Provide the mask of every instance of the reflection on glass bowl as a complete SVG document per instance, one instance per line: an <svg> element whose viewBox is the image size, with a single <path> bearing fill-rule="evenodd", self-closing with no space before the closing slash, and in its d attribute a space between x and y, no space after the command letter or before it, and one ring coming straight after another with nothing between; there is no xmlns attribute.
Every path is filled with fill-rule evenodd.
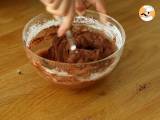
<svg viewBox="0 0 160 120"><path fill-rule="evenodd" d="M85 63L66 63L50 60L47 59L36 54L41 52L42 51L47 50L51 45L52 41L48 40L38 41L32 41L32 40L38 33L44 29L54 25L56 26L60 24L60 22L56 19L55 19L50 15L46 13L42 14L39 15L30 20L26 25L23 31L23 41L25 50L28 57L33 65L42 76L52 81L57 84L62 85L73 87L75 86L78 87L84 87L92 84L99 80L108 74L114 69L118 62L122 53L125 41L125 33L121 25L115 20L109 16L96 12L87 10L84 16L75 16L75 18L73 22L73 24L81 25L85 25L93 28L99 30L103 31L110 40L114 40L116 45L117 49L114 53L107 57L103 59L91 62ZM35 42L35 46L33 43L31 47L31 43Z"/></svg>

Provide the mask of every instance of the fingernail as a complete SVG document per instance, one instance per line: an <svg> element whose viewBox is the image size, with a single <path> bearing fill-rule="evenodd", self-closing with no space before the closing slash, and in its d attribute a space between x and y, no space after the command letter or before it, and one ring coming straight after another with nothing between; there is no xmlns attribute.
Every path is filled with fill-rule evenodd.
<svg viewBox="0 0 160 120"><path fill-rule="evenodd" d="M57 33L58 37L61 37L63 35L61 34L63 33L59 32Z"/></svg>
<svg viewBox="0 0 160 120"><path fill-rule="evenodd" d="M60 37L64 34L64 30L60 27L58 30L58 34L57 32L58 36L59 37Z"/></svg>

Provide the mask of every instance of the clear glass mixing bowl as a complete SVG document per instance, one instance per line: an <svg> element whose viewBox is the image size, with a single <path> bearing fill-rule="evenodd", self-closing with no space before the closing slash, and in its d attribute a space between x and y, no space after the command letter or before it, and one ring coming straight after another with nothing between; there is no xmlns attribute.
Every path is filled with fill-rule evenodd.
<svg viewBox="0 0 160 120"><path fill-rule="evenodd" d="M59 21L52 16L46 13L41 14L31 19L25 26L23 32L23 41L25 50L28 57L32 64L43 77L52 81L57 84L74 87L74 86L83 87L90 85L94 83L111 72L114 69L118 62L122 53L125 41L125 33L123 28L120 23L111 17L107 15L92 11L88 10L87 10L85 14L82 16L75 16L73 23L73 25L85 25L104 32L109 39L116 44L117 48L117 49L114 53L107 57L103 59L97 61L85 63L64 63L56 61L49 60L44 58L37 55L36 52L40 50L47 49L51 46L52 41L48 40L39 41L35 41L38 44L30 46L30 43L33 42L32 39L33 38L42 30L51 26L54 25L56 26L60 24L60 21Z"/></svg>

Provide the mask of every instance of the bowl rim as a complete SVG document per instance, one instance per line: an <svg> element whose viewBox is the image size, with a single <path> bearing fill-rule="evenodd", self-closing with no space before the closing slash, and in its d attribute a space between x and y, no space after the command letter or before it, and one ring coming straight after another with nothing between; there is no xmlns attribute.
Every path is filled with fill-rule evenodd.
<svg viewBox="0 0 160 120"><path fill-rule="evenodd" d="M125 43L126 37L126 35L124 29L120 23L116 20L110 16L106 14L99 12L91 10L86 10L86 12L91 13L100 14L98 15L103 15L103 16L108 18L115 22L118 26L119 26L122 38L122 46L110 55L102 59L94 61L81 63L69 63L57 61L47 59L38 55L31 50L25 45L24 46L25 37L24 39L25 33L25 31L30 23L37 18L42 15L45 15L49 13L44 12L46 13L41 13L38 15L30 19L25 25L23 29L22 34L23 45L25 49L26 49L31 53L37 57L44 60L49 62L51 63L55 63L69 65L85 65L98 63L106 60L113 57L114 56L122 49L123 49Z"/></svg>

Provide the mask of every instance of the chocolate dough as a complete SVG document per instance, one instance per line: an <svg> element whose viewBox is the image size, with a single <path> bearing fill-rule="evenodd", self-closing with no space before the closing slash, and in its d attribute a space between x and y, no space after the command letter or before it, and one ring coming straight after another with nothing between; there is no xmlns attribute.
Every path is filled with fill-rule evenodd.
<svg viewBox="0 0 160 120"><path fill-rule="evenodd" d="M76 26L72 27L72 31L73 37L75 41L77 48L75 51L72 51L71 52L69 43L65 35L61 37L58 37L57 35L57 31L58 27L52 26L48 28L41 31L34 39L35 40L42 39L40 40L46 39L50 39L52 40L52 44L50 48L48 49L47 54L43 55L42 56L50 60L58 61L68 63L81 63L94 61L102 59L112 54L116 49L115 43L108 40L104 33L87 27L85 26Z"/></svg>

